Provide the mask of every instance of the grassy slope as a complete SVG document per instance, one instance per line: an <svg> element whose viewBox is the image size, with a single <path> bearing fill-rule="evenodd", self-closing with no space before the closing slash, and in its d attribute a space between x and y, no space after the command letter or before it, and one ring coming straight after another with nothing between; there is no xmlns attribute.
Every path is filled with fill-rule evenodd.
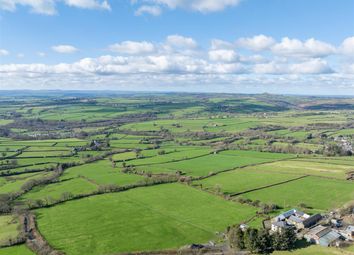
<svg viewBox="0 0 354 255"><path fill-rule="evenodd" d="M10 215L3 215L5 216L0 216L0 243L9 239L10 238L16 238L19 233L18 229L17 228L19 225L19 223L17 219Z"/></svg>
<svg viewBox="0 0 354 255"><path fill-rule="evenodd" d="M61 180L83 176L89 179L98 184L111 184L124 185L133 183L137 182L143 178L143 177L137 175L127 174L121 173L118 168L112 168L111 162L108 160L100 160L100 161L71 168L65 171L64 175L61 178Z"/></svg>
<svg viewBox="0 0 354 255"><path fill-rule="evenodd" d="M193 159L185 160L177 162L173 162L150 166L146 166L138 167L138 169L143 170L154 172L174 172L180 170L184 172L188 175L197 176L203 176L208 174L211 172L218 172L224 170L232 169L237 167L244 166L272 161L278 159L282 159L282 157L290 157L286 154L272 153L274 154L266 153L265 154L258 152L245 152L233 151L228 154L222 153L214 155L209 155Z"/></svg>
<svg viewBox="0 0 354 255"><path fill-rule="evenodd" d="M69 192L75 195L80 194L87 194L92 192L97 189L97 185L93 184L82 178L73 178L75 179L70 179L56 183L50 184L43 187L43 186L36 187L32 190L21 197L21 200L25 200L29 199L33 200L38 199L42 199L47 197L51 197L55 199L59 199L61 195L65 192Z"/></svg>
<svg viewBox="0 0 354 255"><path fill-rule="evenodd" d="M40 230L53 246L66 251L69 255L84 254L107 254L115 252L142 251L175 248L189 243L200 242L205 242L214 237L215 231L224 230L228 225L244 221L255 213L255 209L250 207L225 201L220 198L180 184L169 184L152 187L142 188L120 193L97 196L71 202L51 208L38 210L38 221Z"/></svg>
<svg viewBox="0 0 354 255"><path fill-rule="evenodd" d="M278 251L271 254L275 255L353 255L354 253L347 251L335 248L322 247L317 245L313 245L308 247L300 249L299 249L292 251Z"/></svg>
<svg viewBox="0 0 354 255"><path fill-rule="evenodd" d="M18 246L14 246L6 248L0 248L0 255L36 255L31 251L24 245L16 245Z"/></svg>
<svg viewBox="0 0 354 255"><path fill-rule="evenodd" d="M300 160L290 160L288 161L275 162L252 167L248 168L251 170L259 170L275 174L284 173L301 174L305 174L343 179L346 177L346 172L350 171L353 168L350 166L342 165L330 164Z"/></svg>
<svg viewBox="0 0 354 255"><path fill-rule="evenodd" d="M285 208L297 206L302 202L316 210L329 210L335 208L337 208L347 202L353 200L354 196L354 183L345 181L327 179L316 177L306 177L306 178L288 183L252 192L243 195L241 196L255 200L259 200L263 202L267 202L274 203Z"/></svg>
<svg viewBox="0 0 354 255"><path fill-rule="evenodd" d="M219 186L224 193L236 193L277 183L292 179L301 176L297 174L278 174L276 175L258 170L251 171L246 168L244 169L237 169L233 171L222 173L218 175L196 182L196 184L202 184L203 188L212 189L217 185Z"/></svg>

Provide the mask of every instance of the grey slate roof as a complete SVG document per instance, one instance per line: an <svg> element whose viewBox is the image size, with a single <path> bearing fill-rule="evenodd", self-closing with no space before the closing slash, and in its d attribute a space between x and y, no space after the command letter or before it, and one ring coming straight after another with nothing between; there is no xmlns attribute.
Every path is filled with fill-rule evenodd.
<svg viewBox="0 0 354 255"><path fill-rule="evenodd" d="M330 231L319 239L319 244L322 246L328 246L333 242L340 238L340 234L338 234L338 233L334 231Z"/></svg>
<svg viewBox="0 0 354 255"><path fill-rule="evenodd" d="M301 223L304 221L298 217L291 215L289 218L289 220L297 223Z"/></svg>

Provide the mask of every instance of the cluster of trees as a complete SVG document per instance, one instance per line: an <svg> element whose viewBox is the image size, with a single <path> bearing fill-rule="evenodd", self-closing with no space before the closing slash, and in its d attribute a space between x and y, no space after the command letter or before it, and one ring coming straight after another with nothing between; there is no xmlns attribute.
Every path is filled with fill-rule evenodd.
<svg viewBox="0 0 354 255"><path fill-rule="evenodd" d="M11 203L13 199L13 194L9 193L10 194L0 194L0 213L7 213L11 212L12 208L11 207Z"/></svg>
<svg viewBox="0 0 354 255"><path fill-rule="evenodd" d="M326 156L352 156L352 151L345 148L344 147L337 144L332 143L327 145L326 146L323 152L323 154Z"/></svg>
<svg viewBox="0 0 354 255"><path fill-rule="evenodd" d="M32 213L26 212L25 212L23 216L24 216L24 232L29 241L25 244L36 254L41 255L64 255L64 253L60 251L57 251L52 247L50 245L37 229L37 226L35 217Z"/></svg>
<svg viewBox="0 0 354 255"><path fill-rule="evenodd" d="M229 241L231 247L240 250L247 250L255 253L264 254L268 254L276 250L290 250L294 248L296 240L297 240L295 231L291 228L285 229L281 232L278 232L270 234L268 230L262 229L261 230L250 228L243 230L238 226L234 226L229 228L227 234Z"/></svg>
<svg viewBox="0 0 354 255"><path fill-rule="evenodd" d="M127 152L130 150L126 149L122 149L124 150L115 150L103 152L102 154L94 156L92 156L89 153L90 157L83 159L83 160L85 164L88 163L89 163L104 159L104 158L109 157L115 154L120 153Z"/></svg>
<svg viewBox="0 0 354 255"><path fill-rule="evenodd" d="M2 240L1 245L0 243L0 247L7 247L17 245L25 242L26 239L24 235L21 234L15 237L6 239L7 240Z"/></svg>
<svg viewBox="0 0 354 255"><path fill-rule="evenodd" d="M49 206L55 204L59 204L57 203L64 202L70 200L75 197L71 192L65 192L61 194L61 196L57 199L56 199L50 196L45 197L42 199L38 199L32 200L30 199L26 201L26 206L27 204L28 209L40 208Z"/></svg>
<svg viewBox="0 0 354 255"><path fill-rule="evenodd" d="M8 167L12 168L18 165L18 161L15 159L7 159L5 160L0 162L0 170L10 168Z"/></svg>
<svg viewBox="0 0 354 255"><path fill-rule="evenodd" d="M36 186L45 185L57 181L58 179L66 168L77 165L74 163L64 163L62 164L58 164L58 166L53 171L51 175L45 176L39 178L31 179L24 183L21 187L19 191L0 195L0 213L8 213L12 211L12 202L19 197L33 189Z"/></svg>
<svg viewBox="0 0 354 255"><path fill-rule="evenodd" d="M289 144L287 146L271 145L251 145L237 144L232 146L231 150L232 149L246 150L250 150L264 152L284 153L301 154L312 154L317 152L302 147Z"/></svg>
<svg viewBox="0 0 354 255"><path fill-rule="evenodd" d="M247 204L261 209L260 213L267 214L268 214L280 208L279 207L279 206L275 204L270 204L262 203L261 201L257 200L252 201L251 199L239 197L237 200L239 203L243 204Z"/></svg>

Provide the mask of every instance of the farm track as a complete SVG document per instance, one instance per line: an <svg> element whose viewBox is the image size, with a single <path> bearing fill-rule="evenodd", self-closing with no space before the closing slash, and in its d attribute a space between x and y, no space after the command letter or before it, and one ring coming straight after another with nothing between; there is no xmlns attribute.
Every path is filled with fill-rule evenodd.
<svg viewBox="0 0 354 255"><path fill-rule="evenodd" d="M35 216L31 213L23 215L23 230L25 235L26 241L26 246L36 254L39 255L65 255L65 253L60 251L55 250L41 234L38 229L36 220Z"/></svg>

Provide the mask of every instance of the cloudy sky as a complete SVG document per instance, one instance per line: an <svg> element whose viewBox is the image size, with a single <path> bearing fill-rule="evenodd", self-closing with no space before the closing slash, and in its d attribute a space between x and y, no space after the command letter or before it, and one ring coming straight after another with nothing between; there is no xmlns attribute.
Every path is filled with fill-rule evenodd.
<svg viewBox="0 0 354 255"><path fill-rule="evenodd" d="M0 90L15 89L53 89L151 91L168 91L258 93L268 92L273 93L338 95L354 95L354 0L169 0L0 0Z"/></svg>

